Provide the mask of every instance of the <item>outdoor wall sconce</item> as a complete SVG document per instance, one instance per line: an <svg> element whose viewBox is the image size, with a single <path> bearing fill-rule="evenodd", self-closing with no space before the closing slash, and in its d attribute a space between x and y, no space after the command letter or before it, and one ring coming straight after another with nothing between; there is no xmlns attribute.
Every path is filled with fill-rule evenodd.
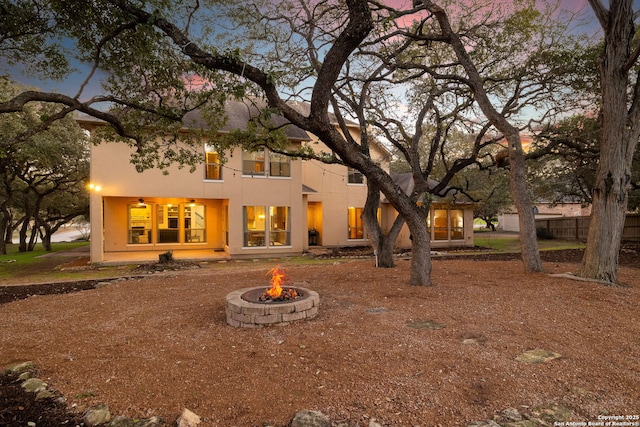
<svg viewBox="0 0 640 427"><path fill-rule="evenodd" d="M100 192L102 189L101 185L92 183L89 183L88 186L89 191Z"/></svg>

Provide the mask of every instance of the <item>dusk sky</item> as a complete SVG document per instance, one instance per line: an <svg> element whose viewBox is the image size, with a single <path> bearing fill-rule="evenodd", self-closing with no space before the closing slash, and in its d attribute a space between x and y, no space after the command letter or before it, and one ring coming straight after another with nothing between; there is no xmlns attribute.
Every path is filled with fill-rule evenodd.
<svg viewBox="0 0 640 427"><path fill-rule="evenodd" d="M64 93L71 96L75 96L82 82L85 78L88 72L86 65L77 63L73 65L80 70L61 82L53 81L42 81L35 79L26 77L21 75L18 69L8 70L13 78L23 84L40 88L41 90ZM585 31L595 36L602 31L600 27L587 1L588 0L560 0L561 8L569 12L581 14L580 16L588 21L588 25L579 27L579 31ZM81 99L87 98L92 95L100 93L99 81L106 76L98 72L93 78L91 82L85 90ZM397 8L404 9L411 7L411 0L387 0L387 4L391 5ZM640 0L633 0L636 8L640 7ZM508 4L512 4L512 0L501 0Z"/></svg>

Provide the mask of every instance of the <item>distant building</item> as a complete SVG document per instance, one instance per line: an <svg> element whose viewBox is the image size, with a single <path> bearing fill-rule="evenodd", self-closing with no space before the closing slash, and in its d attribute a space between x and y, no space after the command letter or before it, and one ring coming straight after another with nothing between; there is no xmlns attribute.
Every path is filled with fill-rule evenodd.
<svg viewBox="0 0 640 427"><path fill-rule="evenodd" d="M534 208L535 220L542 219L565 217L589 216L591 212L591 206L578 203L571 202L556 204L542 202L535 204ZM519 224L518 215L514 207L498 215L498 228L503 231L519 232Z"/></svg>

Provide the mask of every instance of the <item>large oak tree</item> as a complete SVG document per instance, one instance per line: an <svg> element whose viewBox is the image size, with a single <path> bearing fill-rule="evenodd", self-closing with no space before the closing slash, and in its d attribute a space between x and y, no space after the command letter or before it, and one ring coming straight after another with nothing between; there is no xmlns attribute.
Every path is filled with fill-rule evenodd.
<svg viewBox="0 0 640 427"><path fill-rule="evenodd" d="M628 203L628 194L632 181L631 166L640 136L640 80L637 67L640 54L640 40L637 36L634 20L639 15L632 10L633 0L610 0L608 9L600 0L588 0L604 32L604 45L599 61L601 93L601 130L598 165L592 199L592 213L589 228L587 245L579 275L611 284L617 283L618 256Z"/></svg>

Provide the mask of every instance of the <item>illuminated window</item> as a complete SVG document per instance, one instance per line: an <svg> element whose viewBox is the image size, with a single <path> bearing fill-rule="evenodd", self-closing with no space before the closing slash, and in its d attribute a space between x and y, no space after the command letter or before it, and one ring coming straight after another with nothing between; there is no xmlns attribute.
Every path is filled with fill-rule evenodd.
<svg viewBox="0 0 640 427"><path fill-rule="evenodd" d="M200 204L191 203L184 205L184 243L202 243L206 242L205 213L205 206Z"/></svg>
<svg viewBox="0 0 640 427"><path fill-rule="evenodd" d="M444 209L435 209L433 219L433 232L434 240L448 240L448 210Z"/></svg>
<svg viewBox="0 0 640 427"><path fill-rule="evenodd" d="M157 243L179 243L179 206L170 204L157 205Z"/></svg>
<svg viewBox="0 0 640 427"><path fill-rule="evenodd" d="M128 229L128 244L174 243L206 243L206 227L205 204L199 204L194 201L182 204L167 204L149 205L141 199L140 203L128 205L129 224ZM155 240L151 242L154 235Z"/></svg>
<svg viewBox="0 0 640 427"><path fill-rule="evenodd" d="M464 210L451 210L450 212L451 236L451 240L464 240Z"/></svg>
<svg viewBox="0 0 640 427"><path fill-rule="evenodd" d="M205 153L206 158L205 167L205 179L216 180L222 180L222 170L220 158L219 154L216 152L209 152L209 151Z"/></svg>
<svg viewBox="0 0 640 427"><path fill-rule="evenodd" d="M362 220L361 215L362 217L363 208L348 207L348 239L364 239L364 229Z"/></svg>
<svg viewBox="0 0 640 427"><path fill-rule="evenodd" d="M147 205L142 201L137 204L132 204L128 206L129 221L128 232L128 244L146 244L151 243L152 217L152 209L150 205Z"/></svg>
<svg viewBox="0 0 640 427"><path fill-rule="evenodd" d="M272 246L286 246L290 245L289 207L269 207L270 236L269 245Z"/></svg>
<svg viewBox="0 0 640 427"><path fill-rule="evenodd" d="M464 240L464 211L456 209L452 210L444 209L436 209L431 212L433 212L433 223L428 218L428 226L433 226L433 236L434 240Z"/></svg>
<svg viewBox="0 0 640 427"><path fill-rule="evenodd" d="M269 172L270 176L287 177L291 177L291 162L290 157L282 154L270 152L269 155L269 165L270 169Z"/></svg>
<svg viewBox="0 0 640 427"><path fill-rule="evenodd" d="M243 211L244 223L244 241L243 246L248 247L265 246L266 219L265 208L264 206L245 206Z"/></svg>
<svg viewBox="0 0 640 427"><path fill-rule="evenodd" d="M286 246L291 245L290 228L290 207L276 206L268 207L268 218L266 215L267 209L263 206L245 206L243 211L244 221L244 247Z"/></svg>
<svg viewBox="0 0 640 427"><path fill-rule="evenodd" d="M243 175L264 176L265 174L265 154L264 150L260 150L252 152L243 151Z"/></svg>

